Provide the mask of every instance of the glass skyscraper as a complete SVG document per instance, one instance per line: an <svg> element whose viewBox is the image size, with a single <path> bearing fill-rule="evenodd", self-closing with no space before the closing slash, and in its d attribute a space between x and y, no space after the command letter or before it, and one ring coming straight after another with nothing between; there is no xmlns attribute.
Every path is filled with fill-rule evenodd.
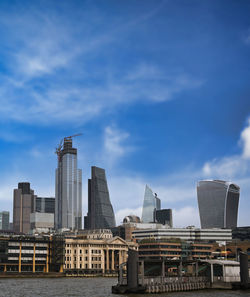
<svg viewBox="0 0 250 297"><path fill-rule="evenodd" d="M239 200L240 190L239 186L233 183L225 181L217 180L206 180L204 181L199 181L197 187L197 191L199 211L200 216L201 228L229 228L229 229L237 227L238 208Z"/></svg>
<svg viewBox="0 0 250 297"><path fill-rule="evenodd" d="M146 185L145 190L143 206L142 213L142 222L145 223L151 223L155 221L154 215L155 217L155 211L161 209L161 201L157 196L157 195L152 193L154 192Z"/></svg>
<svg viewBox="0 0 250 297"><path fill-rule="evenodd" d="M104 169L93 166L91 168L91 179L88 180L88 214L84 218L84 229L109 229L115 227L115 218L113 208L110 200L108 188L105 171Z"/></svg>
<svg viewBox="0 0 250 297"><path fill-rule="evenodd" d="M72 147L72 139L73 138L69 137L64 138L63 148L57 152L58 158L58 168L56 169L55 210L55 228L56 230L64 228L71 229L82 229L82 170L77 168L77 149Z"/></svg>

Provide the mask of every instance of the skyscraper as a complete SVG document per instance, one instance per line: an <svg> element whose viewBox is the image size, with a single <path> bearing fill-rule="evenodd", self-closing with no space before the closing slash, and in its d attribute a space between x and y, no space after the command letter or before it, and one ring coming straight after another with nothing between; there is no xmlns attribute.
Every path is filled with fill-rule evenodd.
<svg viewBox="0 0 250 297"><path fill-rule="evenodd" d="M161 201L157 196L157 194L153 194L153 192L146 184L145 190L143 206L142 213L142 222L145 223L150 223L154 222L155 210L160 210L161 208Z"/></svg>
<svg viewBox="0 0 250 297"><path fill-rule="evenodd" d="M167 225L171 228L173 227L172 210L173 209L161 209L159 210L155 210L155 222L165 225Z"/></svg>
<svg viewBox="0 0 250 297"><path fill-rule="evenodd" d="M233 228L237 227L238 206L239 200L240 190L239 186L233 183L225 181L217 180L207 180L203 181L199 181L197 187L197 191L199 211L200 216L201 228Z"/></svg>
<svg viewBox="0 0 250 297"><path fill-rule="evenodd" d="M77 149L72 147L72 136L64 138L63 147L59 146L57 150L58 160L58 166L56 170L55 209L55 229L60 229L64 228L71 229L82 229L82 170L77 168Z"/></svg>
<svg viewBox="0 0 250 297"><path fill-rule="evenodd" d="M31 232L34 233L43 233L48 232L53 229L54 229L54 224L55 202L55 198L53 197L36 197L35 202L35 207L33 211L30 216L30 224Z"/></svg>
<svg viewBox="0 0 250 297"><path fill-rule="evenodd" d="M88 213L86 217L85 215L84 222L84 229L109 229L115 226L115 218L113 208L110 200L105 171L104 169L93 166L91 168L91 179L88 180Z"/></svg>
<svg viewBox="0 0 250 297"><path fill-rule="evenodd" d="M34 192L30 187L30 183L26 182L23 182L18 184L18 189L14 189L13 206L13 230L16 232L28 233L30 230L30 215L33 210L35 206L35 201L36 195L35 197Z"/></svg>
<svg viewBox="0 0 250 297"><path fill-rule="evenodd" d="M1 212L0 213L0 230L9 230L9 211L3 211Z"/></svg>

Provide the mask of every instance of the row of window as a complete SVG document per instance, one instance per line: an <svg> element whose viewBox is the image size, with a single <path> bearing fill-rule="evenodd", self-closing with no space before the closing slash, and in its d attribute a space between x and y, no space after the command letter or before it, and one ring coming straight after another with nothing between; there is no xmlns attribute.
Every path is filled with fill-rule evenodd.
<svg viewBox="0 0 250 297"><path fill-rule="evenodd" d="M171 245L141 245L140 244L139 249L143 249L145 248L149 249L156 248L160 249L161 248L168 248L172 249L177 248L177 249L179 248L180 250L181 246Z"/></svg>
<svg viewBox="0 0 250 297"><path fill-rule="evenodd" d="M70 264L66 264L66 268L71 269L73 269L71 268L77 269L77 265L76 264L72 265ZM92 264L91 267L93 269L101 269L101 264ZM85 268L86 269L90 268L88 266L88 264L82 265L80 262L79 267L79 269Z"/></svg>
<svg viewBox="0 0 250 297"><path fill-rule="evenodd" d="M101 257L91 257L91 260L94 261L101 261ZM84 258L84 261L88 261L88 257L84 257L80 257L79 260L82 261L83 261L83 258ZM69 256L67 256L66 259L66 261L71 261L71 257ZM77 257L76 256L72 258L74 258L74 261L77 261Z"/></svg>
<svg viewBox="0 0 250 297"><path fill-rule="evenodd" d="M102 248L107 248L107 245L105 244L83 244L71 243L73 244L66 243L65 246L67 247L71 247L75 248L76 247L92 247L97 248L95 247ZM125 245L108 245L109 248L124 248Z"/></svg>

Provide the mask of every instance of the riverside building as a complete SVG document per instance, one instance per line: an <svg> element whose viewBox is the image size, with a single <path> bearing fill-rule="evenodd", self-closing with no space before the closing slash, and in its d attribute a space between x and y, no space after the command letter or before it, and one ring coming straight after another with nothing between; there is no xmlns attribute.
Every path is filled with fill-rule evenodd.
<svg viewBox="0 0 250 297"><path fill-rule="evenodd" d="M42 236L20 235L4 236L0 236L0 273L8 273L12 275L16 274L29 273L38 273L59 272L63 272L64 250L65 252L64 237L56 235L52 236Z"/></svg>
<svg viewBox="0 0 250 297"><path fill-rule="evenodd" d="M189 243L175 240L169 240L165 239L160 241L154 240L145 240L139 243L139 259L164 259L173 260L184 259L188 260L201 259L207 259L212 257L212 249L213 245L208 243L200 243L202 242L197 243L193 242Z"/></svg>
<svg viewBox="0 0 250 297"><path fill-rule="evenodd" d="M152 239L159 240L169 238L178 238L182 240L189 241L232 241L232 229L210 229L186 228L164 228L164 226L156 225L157 224L152 224L151 228L141 229L144 227L138 224L134 227L139 228L132 231L132 239L138 242L144 239Z"/></svg>
<svg viewBox="0 0 250 297"><path fill-rule="evenodd" d="M101 229L99 230L90 230L78 235L67 235L65 238L65 255L64 272L67 274L98 274L102 275L105 274L116 273L119 265L127 261L127 253L129 248L137 249L137 244L133 243L129 243L119 237L113 237L110 230Z"/></svg>
<svg viewBox="0 0 250 297"><path fill-rule="evenodd" d="M56 230L65 228L74 230L82 228L82 171L77 166L77 149L72 147L72 137L65 137L63 143L63 147L59 146L56 152L58 156L58 166L56 170L56 187L55 191L56 195L55 200L55 228Z"/></svg>

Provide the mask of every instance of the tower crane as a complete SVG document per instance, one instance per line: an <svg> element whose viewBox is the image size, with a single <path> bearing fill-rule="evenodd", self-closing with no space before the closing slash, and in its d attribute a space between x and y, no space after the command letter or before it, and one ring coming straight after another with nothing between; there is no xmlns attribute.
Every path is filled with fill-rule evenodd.
<svg viewBox="0 0 250 297"><path fill-rule="evenodd" d="M79 134L70 135L72 136L65 137L62 139L61 140L59 144L56 148L55 154L56 153L58 157L58 161L60 159L63 143L65 141L70 140L74 137L83 135L81 134L83 133L77 133Z"/></svg>

